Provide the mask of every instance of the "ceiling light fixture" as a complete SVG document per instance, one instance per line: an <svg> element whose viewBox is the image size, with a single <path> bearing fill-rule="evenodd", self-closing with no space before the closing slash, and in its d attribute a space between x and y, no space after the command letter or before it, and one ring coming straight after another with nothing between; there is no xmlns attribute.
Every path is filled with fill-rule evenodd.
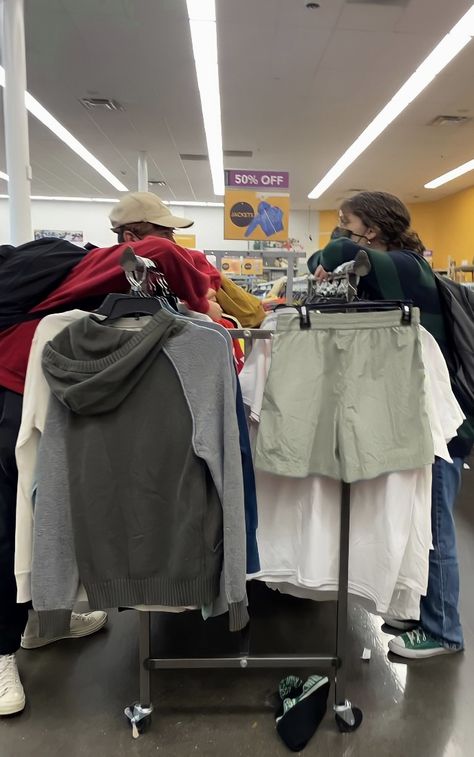
<svg viewBox="0 0 474 757"><path fill-rule="evenodd" d="M83 197L61 196L30 196L31 201L46 201L69 202L94 203L115 203L119 201L117 198L99 198ZM9 194L0 194L0 199L9 199Z"/></svg>
<svg viewBox="0 0 474 757"><path fill-rule="evenodd" d="M424 188L429 189L434 189L446 183L455 179L464 174L474 170L474 159L473 159L449 171L424 185Z"/></svg>
<svg viewBox="0 0 474 757"><path fill-rule="evenodd" d="M123 192L128 191L128 188L117 178L86 148L48 111L27 91L25 93L25 103L27 110L49 129L63 142L95 170L116 189ZM5 69L0 65L0 86L5 87Z"/></svg>
<svg viewBox="0 0 474 757"><path fill-rule="evenodd" d="M214 193L220 196L225 194L220 96L219 81L215 0L187 0L187 5L197 79L200 96L211 173Z"/></svg>
<svg viewBox="0 0 474 757"><path fill-rule="evenodd" d="M474 4L432 51L386 105L307 196L311 199L318 199L354 161L358 158L387 127L420 93L435 77L471 40L474 35Z"/></svg>
<svg viewBox="0 0 474 757"><path fill-rule="evenodd" d="M1 179L7 182L9 181L9 178L7 174L3 172L0 171L0 179Z"/></svg>

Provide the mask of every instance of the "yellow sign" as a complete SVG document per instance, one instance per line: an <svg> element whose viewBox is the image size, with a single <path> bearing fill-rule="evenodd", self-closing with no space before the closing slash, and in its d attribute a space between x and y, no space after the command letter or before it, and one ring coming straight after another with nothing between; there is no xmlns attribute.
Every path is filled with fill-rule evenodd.
<svg viewBox="0 0 474 757"><path fill-rule="evenodd" d="M232 274L236 274L241 275L241 263L240 258L223 258L221 268L223 272Z"/></svg>
<svg viewBox="0 0 474 757"><path fill-rule="evenodd" d="M181 246L188 249L196 249L196 236L192 234L176 234L175 232L174 236L176 243Z"/></svg>
<svg viewBox="0 0 474 757"><path fill-rule="evenodd" d="M247 275L252 275L261 276L263 273L263 258L248 258L244 257L242 261L241 270L242 274Z"/></svg>
<svg viewBox="0 0 474 757"><path fill-rule="evenodd" d="M236 240L268 240L283 241L289 238L289 224L290 198L289 194L270 193L247 190L238 190L226 188L225 197L224 220L224 238Z"/></svg>

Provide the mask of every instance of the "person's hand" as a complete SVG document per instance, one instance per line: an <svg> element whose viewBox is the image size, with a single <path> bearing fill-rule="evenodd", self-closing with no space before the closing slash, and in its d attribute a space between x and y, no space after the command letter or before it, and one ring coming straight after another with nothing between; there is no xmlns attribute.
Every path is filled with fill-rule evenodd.
<svg viewBox="0 0 474 757"><path fill-rule="evenodd" d="M218 303L211 300L209 300L209 308L207 313L213 321L218 321L222 318L223 314L222 309Z"/></svg>
<svg viewBox="0 0 474 757"><path fill-rule="evenodd" d="M315 279L319 282L321 282L327 280L329 275L327 271L320 265L319 264L314 274Z"/></svg>
<svg viewBox="0 0 474 757"><path fill-rule="evenodd" d="M217 291L212 288L210 288L207 293L206 296L208 300L215 302L217 302L216 294L218 294L215 292Z"/></svg>

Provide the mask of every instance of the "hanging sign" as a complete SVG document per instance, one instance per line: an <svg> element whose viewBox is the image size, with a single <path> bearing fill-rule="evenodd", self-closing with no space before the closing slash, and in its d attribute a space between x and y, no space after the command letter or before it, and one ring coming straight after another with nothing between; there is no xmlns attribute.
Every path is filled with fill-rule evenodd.
<svg viewBox="0 0 474 757"><path fill-rule="evenodd" d="M224 238L233 240L286 241L289 236L290 197L288 192L289 184L289 173L285 171L273 171L228 169L225 173L226 187L224 206Z"/></svg>
<svg viewBox="0 0 474 757"><path fill-rule="evenodd" d="M289 194L270 194L245 190L233 190L227 189L225 194L224 211L224 238L234 240L265 240L286 241L289 236L288 226L289 222L290 202Z"/></svg>
<svg viewBox="0 0 474 757"><path fill-rule="evenodd" d="M245 189L283 190L289 188L289 172L283 171L263 171L227 170L225 173L225 181L226 187Z"/></svg>

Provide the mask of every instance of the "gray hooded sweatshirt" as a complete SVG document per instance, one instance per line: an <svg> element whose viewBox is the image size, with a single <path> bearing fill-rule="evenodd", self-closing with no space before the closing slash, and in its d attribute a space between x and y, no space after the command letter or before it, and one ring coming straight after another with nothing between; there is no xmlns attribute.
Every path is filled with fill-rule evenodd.
<svg viewBox="0 0 474 757"><path fill-rule="evenodd" d="M141 331L123 331L88 317L71 325L46 346L43 356L44 373L56 398L68 408L65 435L72 529L78 569L92 608L139 604L198 605L213 603L218 595L223 556L223 501L226 497L221 477L215 475L220 461L196 455L196 433L206 435L191 413L182 378L164 347L170 347L183 358L181 347L203 340L201 350L218 344L212 335L161 310ZM231 627L241 627L247 619L245 589L245 548L234 564L227 566L226 594L231 615ZM233 508L238 544L242 542L243 498L240 502L241 474L233 482L234 501L224 506ZM225 434L208 445L215 452L217 443L225 445ZM220 376L217 383L229 382L229 376ZM209 392L203 381L201 392ZM235 559L235 549L228 556Z"/></svg>

